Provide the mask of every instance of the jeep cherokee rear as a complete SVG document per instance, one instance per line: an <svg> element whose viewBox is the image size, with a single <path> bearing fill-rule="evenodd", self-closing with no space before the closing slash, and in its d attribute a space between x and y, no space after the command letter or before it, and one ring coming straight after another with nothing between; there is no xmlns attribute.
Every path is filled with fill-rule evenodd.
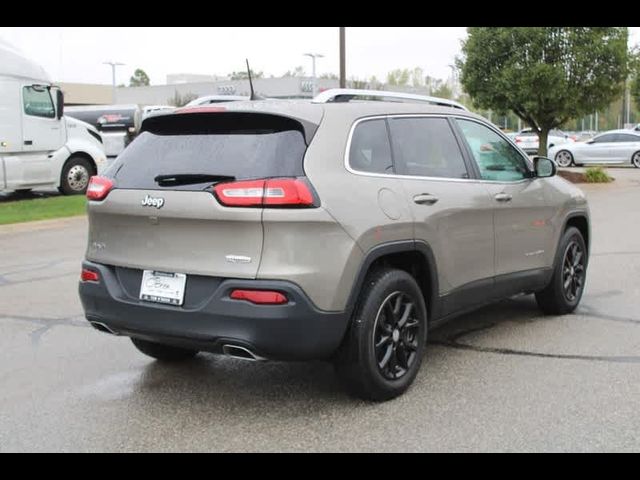
<svg viewBox="0 0 640 480"><path fill-rule="evenodd" d="M517 148L485 120L464 110L419 104L376 102L327 104L264 101L235 103L225 108L188 109L147 119L139 136L102 177L93 177L89 191L89 242L79 291L88 321L101 330L130 337L141 351L160 360L178 360L206 351L253 359L331 359L348 387L360 397L379 400L395 397L409 387L420 367L429 327L472 308L521 292L535 292L543 311L563 314L576 308L585 286L589 231L587 203L579 190L553 175L555 166L544 159L536 169Z"/></svg>

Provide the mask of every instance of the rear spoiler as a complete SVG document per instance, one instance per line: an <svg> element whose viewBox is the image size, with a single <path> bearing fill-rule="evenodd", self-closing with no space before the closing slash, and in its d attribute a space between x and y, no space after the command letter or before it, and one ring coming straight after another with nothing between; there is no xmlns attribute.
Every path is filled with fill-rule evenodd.
<svg viewBox="0 0 640 480"><path fill-rule="evenodd" d="M161 135L235 133L248 130L253 131L260 131L264 133L294 130L301 132L308 147L319 126L306 120L283 115L251 111L226 111L222 107L204 108L191 108L169 113L156 115L146 118L142 123L140 133L147 131L154 134Z"/></svg>

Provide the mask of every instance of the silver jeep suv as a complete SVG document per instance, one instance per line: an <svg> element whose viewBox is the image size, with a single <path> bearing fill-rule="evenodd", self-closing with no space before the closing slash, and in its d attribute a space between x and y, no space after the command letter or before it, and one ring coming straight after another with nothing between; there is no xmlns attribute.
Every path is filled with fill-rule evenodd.
<svg viewBox="0 0 640 480"><path fill-rule="evenodd" d="M559 315L574 311L584 291L590 236L588 205L581 191L556 175L555 163L540 157L532 161L492 124L453 102L427 97L398 98L400 94L335 90L322 93L312 101L251 101L182 109L145 119L141 133L101 177L93 177L88 190L89 240L79 288L86 317L97 330L130 337L138 350L159 360L178 361L205 351L254 360L331 359L348 389L365 399L386 400L408 389L419 369L430 329L462 313L517 293L533 293L544 313ZM396 101L369 101L382 94Z"/></svg>

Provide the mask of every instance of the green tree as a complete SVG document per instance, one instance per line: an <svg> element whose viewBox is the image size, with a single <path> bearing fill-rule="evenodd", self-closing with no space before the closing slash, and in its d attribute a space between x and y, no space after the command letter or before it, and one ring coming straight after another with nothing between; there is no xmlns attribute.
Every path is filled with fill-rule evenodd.
<svg viewBox="0 0 640 480"><path fill-rule="evenodd" d="M537 129L540 141L539 155L546 155L548 134L551 129L559 127L570 119L579 117L604 108L622 91L624 81L628 73L629 55L627 49L628 29L624 27L468 27L468 39L463 43L462 57L456 60L461 73L461 83L478 107L505 113L510 110L530 126Z"/></svg>
<svg viewBox="0 0 640 480"><path fill-rule="evenodd" d="M432 90L432 96L440 98L452 99L453 95L451 87L447 83L440 81L436 89Z"/></svg>
<svg viewBox="0 0 640 480"><path fill-rule="evenodd" d="M394 86L407 86L411 77L411 72L407 69L395 69L387 74L387 84Z"/></svg>
<svg viewBox="0 0 640 480"><path fill-rule="evenodd" d="M190 92L181 95L176 89L173 96L167 100L167 104L177 107L181 107L185 105L199 97L195 94Z"/></svg>
<svg viewBox="0 0 640 480"><path fill-rule="evenodd" d="M291 70L287 71L283 76L284 77L303 77L307 75L303 66L298 66Z"/></svg>
<svg viewBox="0 0 640 480"><path fill-rule="evenodd" d="M423 69L419 67L416 67L411 71L410 76L412 86L417 88L420 87L424 86L425 82L425 78Z"/></svg>
<svg viewBox="0 0 640 480"><path fill-rule="evenodd" d="M133 76L130 77L130 82L129 87L150 86L150 80L148 76L144 70L138 68L134 72Z"/></svg>
<svg viewBox="0 0 640 480"><path fill-rule="evenodd" d="M637 108L640 109L640 48L636 48L632 54L631 62L632 66L632 79L631 88L630 92L633 99Z"/></svg>

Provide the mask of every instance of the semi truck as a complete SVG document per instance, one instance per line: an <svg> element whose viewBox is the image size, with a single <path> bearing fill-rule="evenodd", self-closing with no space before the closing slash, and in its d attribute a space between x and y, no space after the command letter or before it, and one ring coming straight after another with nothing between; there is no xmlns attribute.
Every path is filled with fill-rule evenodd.
<svg viewBox="0 0 640 480"><path fill-rule="evenodd" d="M58 188L62 194L81 194L85 192L91 176L99 174L106 167L107 161L102 136L94 127L82 121L64 116L64 95L60 88L54 85L46 71L11 45L0 39L0 192L28 191L34 189L48 190Z"/></svg>

